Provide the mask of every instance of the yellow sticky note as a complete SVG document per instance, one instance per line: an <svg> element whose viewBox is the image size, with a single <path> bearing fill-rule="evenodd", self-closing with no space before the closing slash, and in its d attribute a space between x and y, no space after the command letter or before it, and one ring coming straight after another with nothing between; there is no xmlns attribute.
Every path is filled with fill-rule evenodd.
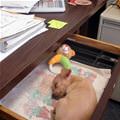
<svg viewBox="0 0 120 120"><path fill-rule="evenodd" d="M62 21L56 20L52 20L47 23L50 24L48 27L59 29L63 28L67 23Z"/></svg>

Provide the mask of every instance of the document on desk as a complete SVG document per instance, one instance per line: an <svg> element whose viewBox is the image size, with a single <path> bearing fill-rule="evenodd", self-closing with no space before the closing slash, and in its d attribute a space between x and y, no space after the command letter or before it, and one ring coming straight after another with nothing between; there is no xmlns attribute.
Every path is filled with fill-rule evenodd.
<svg viewBox="0 0 120 120"><path fill-rule="evenodd" d="M0 7L2 10L5 10L18 13L22 13L37 12L64 12L65 10L65 0L1 0Z"/></svg>
<svg viewBox="0 0 120 120"><path fill-rule="evenodd" d="M0 23L3 23L1 24L0 25L0 51L3 52L5 52L19 44L29 38L30 39L43 32L47 30L44 20L45 20L44 18L40 18L33 16L35 15L30 15L16 14L8 12L1 10L0 11L0 15L1 13L0 18L1 16L0 21Z"/></svg>
<svg viewBox="0 0 120 120"><path fill-rule="evenodd" d="M66 8L65 5L65 0L39 0L39 2L37 2L31 10L30 12L64 12Z"/></svg>
<svg viewBox="0 0 120 120"><path fill-rule="evenodd" d="M25 30L38 24L45 21L44 20L43 18L35 19L34 20L34 15L26 15L18 14L14 14L4 11L0 10L0 18L1 22L0 29L0 38L3 38L8 37L15 34Z"/></svg>
<svg viewBox="0 0 120 120"><path fill-rule="evenodd" d="M39 0L1 0L0 3L0 8L3 10L12 11L10 12L24 13L29 13L32 8Z"/></svg>
<svg viewBox="0 0 120 120"><path fill-rule="evenodd" d="M45 26L42 24L39 25L28 31L27 31L23 34L22 35L22 36L17 35L19 36L16 37L12 39L14 40L11 40L7 41L7 43L8 45L3 44L5 43L1 44L2 48L0 51L0 62L4 60L4 59L10 55L20 47L30 40L31 39L36 36L48 30L48 29L44 27L45 28L40 29L42 25ZM34 35L33 33L34 31Z"/></svg>

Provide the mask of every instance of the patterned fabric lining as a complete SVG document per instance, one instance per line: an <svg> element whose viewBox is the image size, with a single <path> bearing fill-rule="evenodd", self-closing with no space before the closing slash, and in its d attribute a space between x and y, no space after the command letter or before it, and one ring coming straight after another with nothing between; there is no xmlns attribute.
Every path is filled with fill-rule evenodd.
<svg viewBox="0 0 120 120"><path fill-rule="evenodd" d="M53 106L55 105L56 101L54 100L52 100L51 95L52 94L51 87L52 81L55 75L53 73L49 72L48 68L49 67L45 64L37 66L28 76L27 76L16 86L1 100L2 104L13 111L29 120L50 120L51 114L51 110L53 110ZM107 69L100 69L92 67L75 62L72 61L72 70L73 74L76 74L81 76L85 78L93 81L93 85L95 89L97 96L97 98L98 102L100 98L109 79L111 70Z"/></svg>

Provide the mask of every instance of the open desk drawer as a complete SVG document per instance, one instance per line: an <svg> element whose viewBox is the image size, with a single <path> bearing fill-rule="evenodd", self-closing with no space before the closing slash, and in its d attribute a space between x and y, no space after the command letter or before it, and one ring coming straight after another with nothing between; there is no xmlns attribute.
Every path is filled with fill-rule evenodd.
<svg viewBox="0 0 120 120"><path fill-rule="evenodd" d="M104 42L102 42L89 38L77 35L70 35L65 39L57 42L59 43L55 44L59 46L64 43L65 43L70 45L76 52L77 53L76 56L71 59L78 62L79 62L83 64L86 64L93 67L97 67L99 69L103 68L106 69L111 69L111 78L110 78L108 83L105 88L103 93L98 103L95 111L91 119L92 120L100 120L104 111L106 105L108 100L109 99L116 81L117 80L119 75L120 75L120 58L119 60L120 52L120 47L110 44L108 44ZM0 107L0 117L1 117L8 120L11 119L11 120L16 119L25 120L25 118L18 114L12 111L6 107L2 105ZM34 97L36 97L36 96L38 92L37 91ZM37 72L36 72L37 74L39 73ZM33 71L35 71L34 69Z"/></svg>

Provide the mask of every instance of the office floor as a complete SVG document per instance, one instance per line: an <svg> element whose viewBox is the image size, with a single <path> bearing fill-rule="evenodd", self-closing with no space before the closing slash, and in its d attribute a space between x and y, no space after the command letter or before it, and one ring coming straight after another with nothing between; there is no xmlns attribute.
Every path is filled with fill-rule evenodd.
<svg viewBox="0 0 120 120"><path fill-rule="evenodd" d="M104 116L102 120L120 120L120 103L112 100L110 100L106 108L105 114L102 116Z"/></svg>

